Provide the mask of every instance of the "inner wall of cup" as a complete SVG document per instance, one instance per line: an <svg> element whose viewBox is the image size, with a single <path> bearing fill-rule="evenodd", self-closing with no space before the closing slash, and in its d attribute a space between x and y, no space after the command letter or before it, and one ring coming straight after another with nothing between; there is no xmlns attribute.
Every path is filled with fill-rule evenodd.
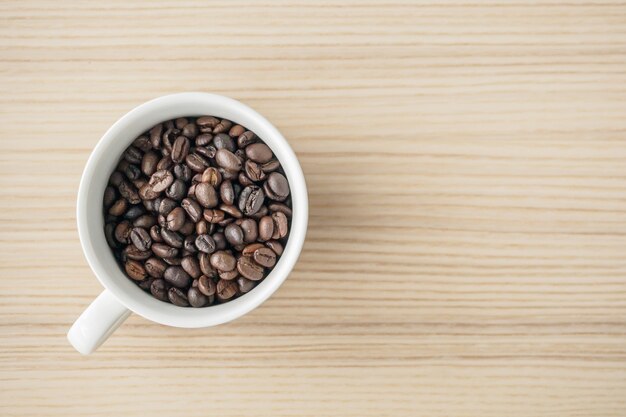
<svg viewBox="0 0 626 417"><path fill-rule="evenodd" d="M294 169L300 169L289 149L283 148L272 137L279 132L269 132L253 119L254 114L250 116L233 114L235 111L225 112L219 109L213 111L194 102L186 107L192 107L193 111L180 105L169 108L163 107L153 111L140 111L133 115L128 115L113 126L96 148L88 165L91 169L92 180L88 186L88 198L86 210L89 240L92 242L94 254L98 259L104 277L99 277L102 283L108 287L113 286L152 310L181 315L181 309L186 314L195 315L222 309L242 307L250 298L261 297L259 303L269 296L275 289L264 288L270 293L262 294L264 287L271 286L274 277L286 277L295 261L283 262L289 255L297 257L299 253L291 254L297 239L293 239L293 232L305 234L306 218L303 227L295 223L303 198L298 198L293 185L298 183L293 174ZM280 260L269 275L251 292L227 303L200 309L182 308L154 299L126 277L113 255L104 237L104 217L102 209L103 195L110 176L114 170L122 154L135 138L158 123L179 117L194 117L206 114L228 119L240 124L254 132L267 143L281 163L287 176L292 192L293 215L289 239ZM198 113L200 106L207 111ZM303 199L306 203L306 191ZM115 288L109 288L116 293Z"/></svg>

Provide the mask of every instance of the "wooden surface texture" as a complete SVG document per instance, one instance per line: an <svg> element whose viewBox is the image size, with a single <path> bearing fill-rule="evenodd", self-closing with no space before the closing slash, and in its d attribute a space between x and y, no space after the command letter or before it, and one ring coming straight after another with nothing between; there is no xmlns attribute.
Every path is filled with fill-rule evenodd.
<svg viewBox="0 0 626 417"><path fill-rule="evenodd" d="M7 416L354 416L595 416L626 416L626 3L615 1L546 1L304 2L104 1L50 2L0 1L0 415ZM64 333L101 289L82 255L75 224L75 200L81 172L90 152L104 131L129 109L156 96L181 91L217 92L242 100L269 118L287 137L300 159L310 190L310 226L302 257L284 286L258 310L231 324L199 330L168 329L133 315L94 356L82 357L68 345Z"/></svg>

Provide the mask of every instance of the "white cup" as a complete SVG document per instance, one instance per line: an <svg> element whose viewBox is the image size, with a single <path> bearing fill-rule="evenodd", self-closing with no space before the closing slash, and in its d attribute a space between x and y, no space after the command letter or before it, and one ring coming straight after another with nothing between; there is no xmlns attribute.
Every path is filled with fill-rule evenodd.
<svg viewBox="0 0 626 417"><path fill-rule="evenodd" d="M297 261L304 242L308 219L308 200L305 179L297 158L285 139L271 123L253 109L231 98L207 93L181 93L161 97L140 105L118 120L103 136L91 154L82 176L77 199L77 220L80 239L85 256L92 270L105 289L79 317L68 332L68 340L76 350L83 354L89 354L96 350L132 312L152 321L165 325L186 328L208 327L231 321L249 312L260 305L274 293L287 277ZM124 275L107 244L103 230L104 224L102 208L104 191L109 177L126 147L138 136L159 122L180 117L211 115L231 120L256 133L272 150L282 165L290 185L293 211L289 240L279 261L266 278L250 292L228 303L202 308L182 308L158 300L143 291Z"/></svg>

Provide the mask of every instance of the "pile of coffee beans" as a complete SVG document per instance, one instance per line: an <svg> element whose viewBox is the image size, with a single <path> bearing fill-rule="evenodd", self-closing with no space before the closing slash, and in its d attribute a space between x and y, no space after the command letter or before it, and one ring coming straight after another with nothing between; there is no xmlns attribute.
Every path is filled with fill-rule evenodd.
<svg viewBox="0 0 626 417"><path fill-rule="evenodd" d="M232 300L252 290L275 266L287 241L292 210L289 185L281 165L269 147L251 131L230 121L210 116L181 118L158 124L137 138L125 151L110 178L103 197L106 240L127 276L141 288L159 300L183 307L203 307Z"/></svg>

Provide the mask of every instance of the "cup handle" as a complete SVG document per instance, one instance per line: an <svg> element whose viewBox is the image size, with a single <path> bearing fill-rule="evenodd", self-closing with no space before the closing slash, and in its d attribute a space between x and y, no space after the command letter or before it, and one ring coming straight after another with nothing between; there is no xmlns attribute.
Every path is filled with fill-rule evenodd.
<svg viewBox="0 0 626 417"><path fill-rule="evenodd" d="M68 332L67 337L71 345L79 352L84 355L91 354L124 322L131 312L116 299L110 291L105 289L87 308L74 323Z"/></svg>

